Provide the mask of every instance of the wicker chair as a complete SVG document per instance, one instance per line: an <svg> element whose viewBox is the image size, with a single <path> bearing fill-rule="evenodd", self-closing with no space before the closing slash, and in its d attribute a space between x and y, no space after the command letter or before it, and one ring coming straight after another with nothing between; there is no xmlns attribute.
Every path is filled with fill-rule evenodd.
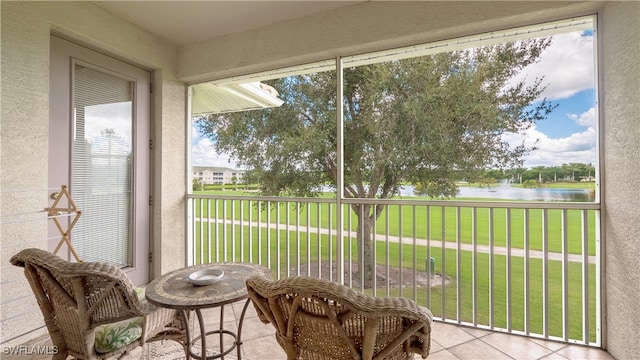
<svg viewBox="0 0 640 360"><path fill-rule="evenodd" d="M41 249L26 249L13 256L10 261L13 265L24 267L26 277L36 297L41 310L53 344L59 350L52 359L66 359L69 355L79 359L103 359L115 356L122 356L134 348L152 340L170 339L182 342L184 338L183 322L175 310L158 308L146 302L138 293L125 273L119 268L113 265L97 262L72 263ZM123 344L113 340L123 333L113 328L118 324L126 324L128 331L134 322L138 326L128 342ZM105 340L114 346L108 350L100 349L96 350L96 337L101 330L100 339Z"/></svg>
<svg viewBox="0 0 640 360"><path fill-rule="evenodd" d="M291 277L273 281L255 275L246 281L248 292L260 319L264 323L271 323L276 329L276 339L287 355L288 359L410 359L414 353L426 358L430 349L430 336L432 317L430 311L405 298L380 298L367 295L333 282L309 277Z"/></svg>

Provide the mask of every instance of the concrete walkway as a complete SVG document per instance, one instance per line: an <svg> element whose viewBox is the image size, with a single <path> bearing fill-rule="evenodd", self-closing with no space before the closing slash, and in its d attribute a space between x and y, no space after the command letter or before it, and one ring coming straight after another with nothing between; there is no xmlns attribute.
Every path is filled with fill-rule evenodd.
<svg viewBox="0 0 640 360"><path fill-rule="evenodd" d="M337 236L337 231L322 228L301 226L293 225L279 224L277 229L275 224L241 221L234 221L234 225L257 227L300 232L308 232L318 234ZM432 248L442 249L443 244L446 249L457 249L459 245L461 251L474 251L474 245L472 244L437 240L421 239L415 238L415 244L419 246L429 246ZM498 255L508 255L509 250L507 247L476 244L475 248L478 253L484 253ZM556 252L547 252L547 260L562 261L565 255L567 261L582 263L584 260L583 256L578 254L565 254ZM383 242L389 241L391 243L414 244L414 238L391 236L376 234L376 241ZM544 259L545 252L537 250L528 250L528 255L529 259ZM510 252L511 257L525 257L527 253L524 249L511 247ZM220 225L228 224L230 226L231 222L218 219L197 219L206 222L214 222ZM594 264L598 261L596 256L587 256L588 262ZM357 236L357 232L344 232L345 237L349 236L353 238Z"/></svg>

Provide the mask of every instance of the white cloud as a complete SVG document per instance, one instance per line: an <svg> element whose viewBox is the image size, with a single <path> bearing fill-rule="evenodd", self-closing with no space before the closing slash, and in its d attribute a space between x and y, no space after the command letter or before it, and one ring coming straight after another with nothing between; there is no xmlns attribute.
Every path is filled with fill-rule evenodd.
<svg viewBox="0 0 640 360"><path fill-rule="evenodd" d="M581 114L582 115L572 114L568 114L567 116L573 120L578 124L582 126L591 127L595 127L596 123L596 118L595 107L592 107L587 111Z"/></svg>
<svg viewBox="0 0 640 360"><path fill-rule="evenodd" d="M534 126L525 132L525 134L517 134L509 133L504 135L503 139L513 145L520 145L524 139L526 146L532 146L537 139L537 149L532 152L524 158L524 167L529 168L540 166L553 166L571 163L596 163L596 133L594 127L588 127L585 131L573 134L567 137L561 138L551 138L539 131Z"/></svg>
<svg viewBox="0 0 640 360"><path fill-rule="evenodd" d="M594 65L593 36L582 36L580 31L553 36L552 44L541 54L539 61L525 68L518 76L513 79L512 83L523 80L529 85L533 84L536 78L544 77L542 84L547 86L544 92L541 96L551 100L567 98L583 90L594 88Z"/></svg>
<svg viewBox="0 0 640 360"><path fill-rule="evenodd" d="M230 161L230 157L225 154L219 155L216 151L214 145L210 139L206 138L200 138L193 136L192 157L192 164L195 166L226 167L237 169L236 163Z"/></svg>

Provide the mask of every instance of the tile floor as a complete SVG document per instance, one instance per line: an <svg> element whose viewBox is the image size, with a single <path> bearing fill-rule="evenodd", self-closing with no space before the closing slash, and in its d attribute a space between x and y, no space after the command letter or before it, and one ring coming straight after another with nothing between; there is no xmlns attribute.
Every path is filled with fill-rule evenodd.
<svg viewBox="0 0 640 360"><path fill-rule="evenodd" d="M428 358L433 359L461 360L472 359L542 359L546 360L557 359L615 359L605 351L588 347L535 339L436 322L432 326L432 336L431 351ZM275 340L273 327L269 324L262 324L257 317L253 308L250 304L242 330L243 343L242 348L243 358L254 360L286 359L286 356ZM237 320L241 314L243 303L237 303L230 306L226 306L223 314L225 328L235 332L237 328ZM214 309L204 311L205 319L211 319L206 326L213 328L219 325L220 311ZM50 356L34 355L5 355L1 359L14 360L39 360L50 359ZM49 338L43 337L32 341L24 345L45 345L49 343Z"/></svg>

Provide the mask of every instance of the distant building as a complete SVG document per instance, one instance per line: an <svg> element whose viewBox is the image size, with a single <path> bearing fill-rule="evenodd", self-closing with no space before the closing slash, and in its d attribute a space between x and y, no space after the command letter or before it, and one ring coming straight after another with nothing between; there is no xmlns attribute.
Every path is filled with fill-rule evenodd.
<svg viewBox="0 0 640 360"><path fill-rule="evenodd" d="M199 180L201 184L226 184L241 183L245 171L221 167L215 167L193 166L192 169L194 178Z"/></svg>

